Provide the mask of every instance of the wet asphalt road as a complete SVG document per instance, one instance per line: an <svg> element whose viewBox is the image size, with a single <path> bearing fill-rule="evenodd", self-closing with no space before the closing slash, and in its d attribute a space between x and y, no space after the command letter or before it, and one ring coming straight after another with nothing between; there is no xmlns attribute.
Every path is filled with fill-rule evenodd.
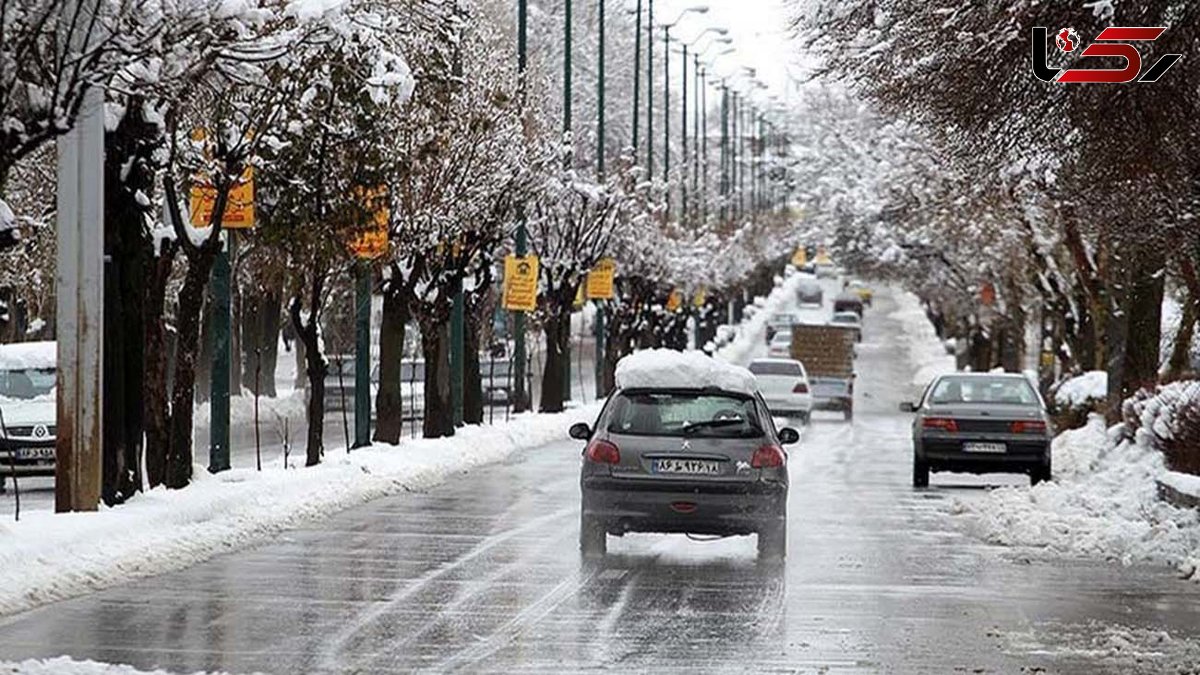
<svg viewBox="0 0 1200 675"><path fill-rule="evenodd" d="M502 464L463 474L429 492L380 500L293 532L252 550L226 555L192 568L56 604L0 622L0 658L71 656L150 668L282 673L384 673L413 671L572 672L598 670L630 672L1178 673L1200 668L1200 586L1179 581L1168 570L1077 560L1046 561L969 537L948 510L951 499L981 499L984 483L1026 484L1018 476L981 480L936 474L930 490L912 490L907 417L893 412L913 372L894 341L899 327L887 317L895 305L885 296L869 314L859 361L858 416L851 426L831 417L817 419L790 456L789 557L785 564L758 564L752 536L701 542L678 536L639 535L610 540L608 558L592 565L577 555L579 445L566 441L521 454Z"/></svg>

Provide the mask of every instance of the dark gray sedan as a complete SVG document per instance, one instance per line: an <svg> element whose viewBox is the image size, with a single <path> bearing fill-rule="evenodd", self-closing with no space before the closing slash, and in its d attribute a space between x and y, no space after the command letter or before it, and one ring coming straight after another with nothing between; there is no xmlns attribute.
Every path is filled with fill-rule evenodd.
<svg viewBox="0 0 1200 675"><path fill-rule="evenodd" d="M581 472L582 507L580 545L584 556L602 556L606 551L608 534L620 536L628 532L655 532L715 535L743 535L757 533L759 557L783 558L786 550L787 455L782 446L799 441L798 431L788 428L777 431L762 396L710 389L626 389L611 394L593 429L582 422L570 428L571 437L586 441Z"/></svg>
<svg viewBox="0 0 1200 675"><path fill-rule="evenodd" d="M901 403L901 411L916 413L913 429L913 486L927 487L931 470L975 473L1006 472L1028 473L1033 484L1051 479L1051 423L1042 399L1024 376L1015 374L980 374L959 373L938 377L927 387L919 403Z"/></svg>

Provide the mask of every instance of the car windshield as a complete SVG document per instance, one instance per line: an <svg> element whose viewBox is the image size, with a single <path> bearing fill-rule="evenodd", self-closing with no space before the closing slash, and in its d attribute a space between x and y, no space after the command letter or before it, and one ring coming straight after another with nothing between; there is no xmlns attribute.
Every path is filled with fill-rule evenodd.
<svg viewBox="0 0 1200 675"><path fill-rule="evenodd" d="M56 384L56 371L52 368L48 369L22 369L0 370L0 397L14 399L31 400L52 395Z"/></svg>
<svg viewBox="0 0 1200 675"><path fill-rule="evenodd" d="M699 436L732 438L758 438L764 433L758 421L755 399L715 393L659 392L621 393L616 399L609 415L607 428L610 433L643 436ZM717 425L706 425L712 422L723 422Z"/></svg>
<svg viewBox="0 0 1200 675"><path fill-rule="evenodd" d="M839 314L833 316L832 321L836 323L844 323L857 324L859 321L856 315L848 314Z"/></svg>
<svg viewBox="0 0 1200 675"><path fill-rule="evenodd" d="M749 366L750 372L758 376L769 376L773 375L782 376L800 376L803 374L801 366L799 362L791 361L754 361Z"/></svg>
<svg viewBox="0 0 1200 675"><path fill-rule="evenodd" d="M1038 404L1038 396L1028 382L1021 378L1011 377L966 377L953 376L941 378L934 387L930 395L930 401L935 404L976 403L987 403L1030 406Z"/></svg>
<svg viewBox="0 0 1200 675"><path fill-rule="evenodd" d="M776 345L783 344L789 344L792 340L792 336L790 331L781 331L772 336L771 342Z"/></svg>

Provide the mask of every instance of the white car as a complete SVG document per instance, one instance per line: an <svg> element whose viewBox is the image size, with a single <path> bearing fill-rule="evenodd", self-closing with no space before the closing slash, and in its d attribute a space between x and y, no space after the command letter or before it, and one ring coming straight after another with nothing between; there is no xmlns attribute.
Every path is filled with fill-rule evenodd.
<svg viewBox="0 0 1200 675"><path fill-rule="evenodd" d="M831 324L851 328L856 331L856 341L862 342L862 321L857 313L849 311L835 312L830 321Z"/></svg>
<svg viewBox="0 0 1200 675"><path fill-rule="evenodd" d="M4 490L6 478L16 476L54 476L55 465L56 413L56 342L0 344L0 451L0 491Z"/></svg>
<svg viewBox="0 0 1200 675"><path fill-rule="evenodd" d="M772 337L768 345L768 356L772 358L790 358L791 354L792 338L790 327L785 330L778 330Z"/></svg>
<svg viewBox="0 0 1200 675"><path fill-rule="evenodd" d="M801 362L790 358L768 358L751 361L749 371L754 374L758 383L759 389L771 413L783 416L796 417L807 424L814 404L807 374Z"/></svg>

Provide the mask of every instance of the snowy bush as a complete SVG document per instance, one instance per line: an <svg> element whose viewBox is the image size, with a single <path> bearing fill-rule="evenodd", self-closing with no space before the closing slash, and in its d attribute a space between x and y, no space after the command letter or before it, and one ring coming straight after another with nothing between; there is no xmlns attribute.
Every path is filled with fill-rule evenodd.
<svg viewBox="0 0 1200 675"><path fill-rule="evenodd" d="M1200 475L1200 380L1177 381L1160 386L1155 390L1142 390L1125 401L1123 408L1127 436L1162 452L1171 470Z"/></svg>
<svg viewBox="0 0 1200 675"><path fill-rule="evenodd" d="M1056 428L1062 430L1079 428L1086 424L1090 413L1103 413L1106 405L1108 380L1106 371L1091 371L1063 380L1052 389L1051 406Z"/></svg>

